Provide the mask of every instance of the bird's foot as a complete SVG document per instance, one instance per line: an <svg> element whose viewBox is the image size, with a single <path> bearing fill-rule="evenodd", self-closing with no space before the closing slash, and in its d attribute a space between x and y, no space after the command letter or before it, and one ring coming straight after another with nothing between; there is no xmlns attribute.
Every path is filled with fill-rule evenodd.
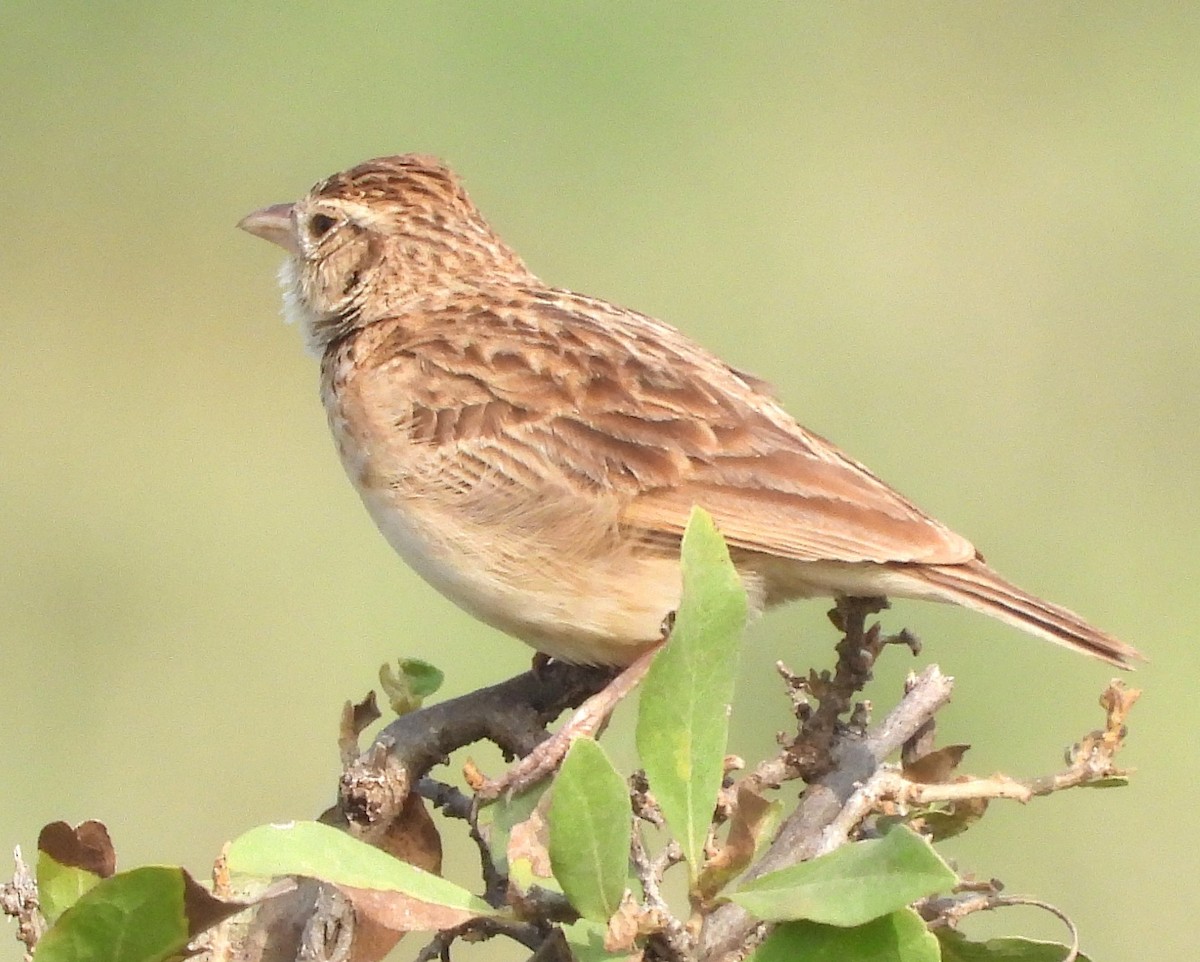
<svg viewBox="0 0 1200 962"><path fill-rule="evenodd" d="M587 699L565 724L497 779L488 779L476 770L466 775L479 803L487 803L504 795L518 794L554 773L565 757L572 742L581 737L594 738L603 729L615 708L642 680L661 645L656 645L624 669L601 691Z"/></svg>

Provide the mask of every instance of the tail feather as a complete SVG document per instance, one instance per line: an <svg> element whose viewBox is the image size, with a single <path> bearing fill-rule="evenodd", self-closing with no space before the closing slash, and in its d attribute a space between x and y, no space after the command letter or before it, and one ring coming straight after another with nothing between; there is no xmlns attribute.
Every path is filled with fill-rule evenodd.
<svg viewBox="0 0 1200 962"><path fill-rule="evenodd" d="M1094 627L1070 610L1039 598L1008 582L981 561L973 561L965 564L912 566L911 572L929 585L939 598L988 615L1047 640L1091 655L1121 668L1133 668L1132 661L1145 659L1138 650L1115 637Z"/></svg>

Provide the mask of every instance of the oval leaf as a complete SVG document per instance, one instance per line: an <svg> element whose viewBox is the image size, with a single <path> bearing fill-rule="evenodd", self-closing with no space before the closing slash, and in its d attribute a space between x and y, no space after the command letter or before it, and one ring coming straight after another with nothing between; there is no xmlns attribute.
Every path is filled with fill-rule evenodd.
<svg viewBox="0 0 1200 962"><path fill-rule="evenodd" d="M856 926L895 911L920 898L951 888L958 878L923 838L904 826L894 826L883 838L848 844L824 856L768 874L743 885L730 899L764 921L809 920L837 926Z"/></svg>
<svg viewBox="0 0 1200 962"><path fill-rule="evenodd" d="M848 928L831 926L810 922L792 922L779 925L752 956L750 962L843 962L940 962L938 943L918 914L910 909L903 909L860 926Z"/></svg>
<svg viewBox="0 0 1200 962"><path fill-rule="evenodd" d="M553 873L571 904L585 918L603 923L616 912L626 887L632 830L630 801L626 784L598 744L589 739L578 739L572 745L554 781L549 816L549 853Z"/></svg>
<svg viewBox="0 0 1200 962"><path fill-rule="evenodd" d="M182 869L163 866L147 866L112 876L96 884L66 911L37 944L34 956L35 962L159 962L183 954L188 943L202 931L245 908L244 903L226 902L213 898Z"/></svg>
<svg viewBox="0 0 1200 962"><path fill-rule="evenodd" d="M266 825L248 831L230 845L226 861L231 872L262 876L299 875L326 881L348 889L367 889L397 892L426 903L463 911L469 917L494 914L491 908L462 887L393 857L336 829L317 822L296 822L285 825Z"/></svg>
<svg viewBox="0 0 1200 962"><path fill-rule="evenodd" d="M970 941L960 933L947 929L940 929L937 934L941 949L941 962L1060 962L1067 957L1070 948L1059 943L1012 937L991 939L984 942ZM1077 956L1078 962L1088 962L1089 957L1081 953Z"/></svg>
<svg viewBox="0 0 1200 962"><path fill-rule="evenodd" d="M741 637L747 614L746 594L721 536L707 512L694 507L683 538L681 554L683 593L668 643L655 658L641 689L636 738L639 756L666 821L682 847L694 882L702 866L704 846L723 776L729 717Z"/></svg>

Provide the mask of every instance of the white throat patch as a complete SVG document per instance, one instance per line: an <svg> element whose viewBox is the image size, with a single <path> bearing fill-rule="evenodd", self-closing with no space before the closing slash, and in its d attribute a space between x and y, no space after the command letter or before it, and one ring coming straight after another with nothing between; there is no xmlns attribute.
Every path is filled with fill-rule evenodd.
<svg viewBox="0 0 1200 962"><path fill-rule="evenodd" d="M283 295L282 311L285 323L297 325L300 329L306 351L309 355L319 359L323 353L324 345L317 332L320 319L309 307L303 298L298 259L289 256L282 264L278 273L278 279Z"/></svg>

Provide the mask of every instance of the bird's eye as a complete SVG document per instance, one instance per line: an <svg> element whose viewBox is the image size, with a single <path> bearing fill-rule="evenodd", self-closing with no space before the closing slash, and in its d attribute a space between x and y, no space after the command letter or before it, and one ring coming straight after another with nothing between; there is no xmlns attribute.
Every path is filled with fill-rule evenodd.
<svg viewBox="0 0 1200 962"><path fill-rule="evenodd" d="M308 230L311 237L314 241L320 241L337 223L334 217L321 213L316 213L308 220Z"/></svg>

